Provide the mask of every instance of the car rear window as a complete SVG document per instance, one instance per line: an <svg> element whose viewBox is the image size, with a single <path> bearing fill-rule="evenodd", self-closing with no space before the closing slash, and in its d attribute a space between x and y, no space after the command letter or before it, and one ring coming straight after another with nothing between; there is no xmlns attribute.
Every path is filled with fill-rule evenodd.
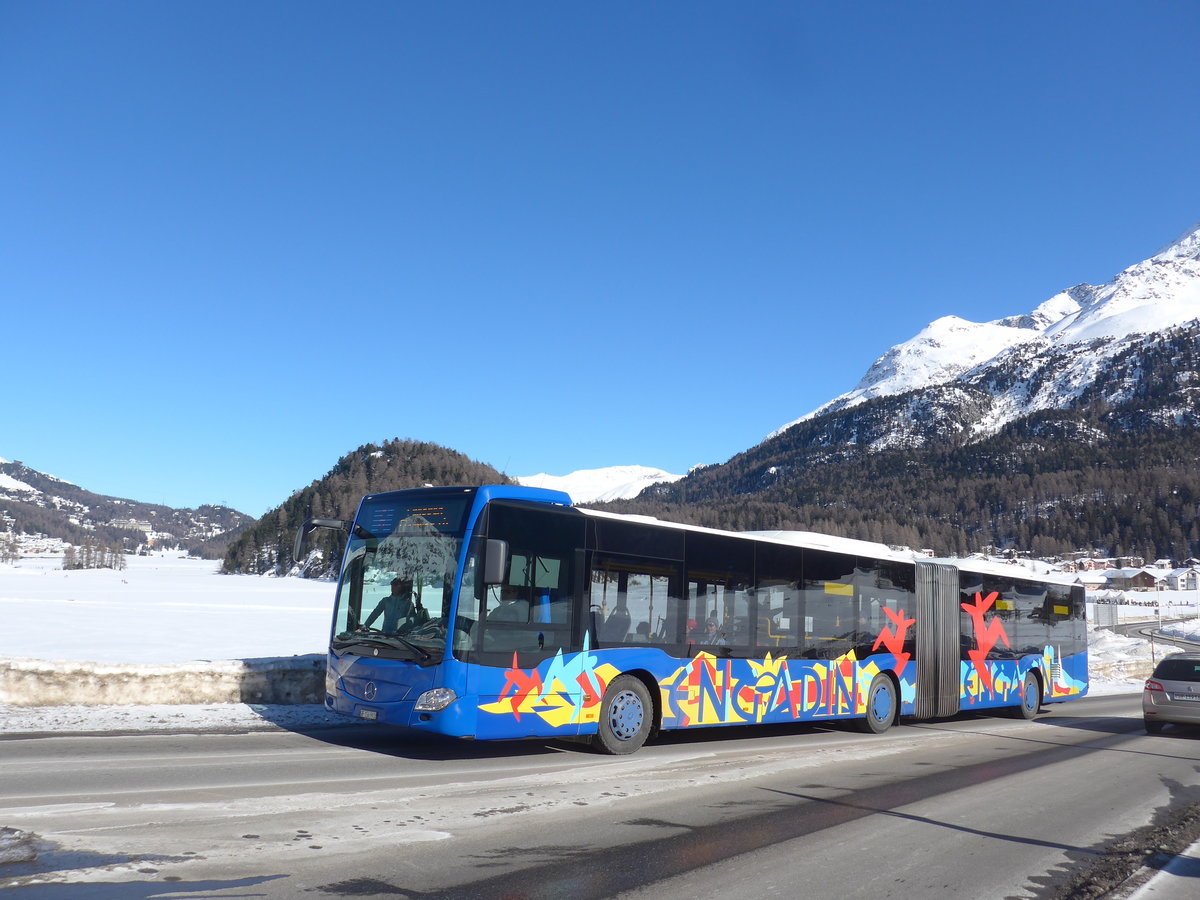
<svg viewBox="0 0 1200 900"><path fill-rule="evenodd" d="M1167 659L1160 662L1154 673L1153 677L1162 679L1179 681L1200 682L1200 660L1184 659Z"/></svg>

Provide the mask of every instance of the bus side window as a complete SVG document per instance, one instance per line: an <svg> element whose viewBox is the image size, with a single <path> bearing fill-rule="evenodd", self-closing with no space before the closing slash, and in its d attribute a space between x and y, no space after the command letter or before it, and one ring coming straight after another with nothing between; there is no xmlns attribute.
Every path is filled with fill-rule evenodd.
<svg viewBox="0 0 1200 900"><path fill-rule="evenodd" d="M961 659L968 659L971 650L985 651L988 658L1012 658L1019 654L1017 650L1019 638L1018 629L1026 636L1035 635L1039 630L1044 634L1044 626L1037 622L1030 628L1019 624L1019 600L1012 580L991 575L981 576L964 571L961 584L960 621Z"/></svg>
<svg viewBox="0 0 1200 900"><path fill-rule="evenodd" d="M595 553L592 561L589 603L593 620L595 635L600 647L628 643L662 643L676 641L677 619L679 607L678 598L673 595L672 585L677 582L677 571L668 563L609 554Z"/></svg>
<svg viewBox="0 0 1200 900"><path fill-rule="evenodd" d="M760 648L798 648L802 646L805 630L798 589L792 584L778 585L760 585L756 593L757 607L756 645Z"/></svg>
<svg viewBox="0 0 1200 900"><path fill-rule="evenodd" d="M488 586L483 649L501 651L554 652L573 648L570 585L565 583L570 577L571 567L561 559L513 551L507 584Z"/></svg>
<svg viewBox="0 0 1200 900"><path fill-rule="evenodd" d="M804 604L807 616L806 623L810 643L806 645L805 656L821 659L833 659L846 655L854 646L855 637L860 628L858 592L856 588L857 567L855 558L844 554L815 550L806 550L804 556Z"/></svg>
<svg viewBox="0 0 1200 900"><path fill-rule="evenodd" d="M805 646L806 626L806 612L800 583L803 569L803 551L797 547L763 544L756 547L755 636L755 643L759 651L772 650L777 656L781 649L788 649L792 657Z"/></svg>
<svg viewBox="0 0 1200 900"><path fill-rule="evenodd" d="M686 541L686 579L689 608L689 627L693 621L696 625L689 631L689 641L696 646L714 646L725 648L724 655L744 657L750 655L751 613L751 594L748 589L754 569L754 544L737 537L689 532Z"/></svg>

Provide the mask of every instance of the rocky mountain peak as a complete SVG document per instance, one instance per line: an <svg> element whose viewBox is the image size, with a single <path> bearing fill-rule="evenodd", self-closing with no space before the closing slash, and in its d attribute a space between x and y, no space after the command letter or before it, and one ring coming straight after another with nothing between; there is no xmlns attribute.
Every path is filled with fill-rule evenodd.
<svg viewBox="0 0 1200 900"><path fill-rule="evenodd" d="M1082 283L1052 296L1029 313L978 324L954 315L938 318L909 340L894 346L877 359L855 388L772 433L771 438L800 422L851 408L872 399L955 384L970 388L973 395L989 384L1004 384L1003 392L972 431L983 434L1040 409L1052 408L1075 397L1129 341L1162 332L1200 319L1200 229L1197 225L1151 258L1130 266L1100 287ZM1026 388L1014 383L1012 374L990 376L988 372L1020 373ZM1060 370L1065 359L1070 360L1069 371Z"/></svg>

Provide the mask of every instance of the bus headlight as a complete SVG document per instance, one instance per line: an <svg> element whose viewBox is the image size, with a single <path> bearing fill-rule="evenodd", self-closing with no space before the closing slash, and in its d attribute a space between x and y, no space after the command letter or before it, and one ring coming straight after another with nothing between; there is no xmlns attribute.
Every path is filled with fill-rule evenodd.
<svg viewBox="0 0 1200 900"><path fill-rule="evenodd" d="M418 697L415 706L416 711L434 712L443 710L457 699L456 693L448 688L437 688L425 692Z"/></svg>

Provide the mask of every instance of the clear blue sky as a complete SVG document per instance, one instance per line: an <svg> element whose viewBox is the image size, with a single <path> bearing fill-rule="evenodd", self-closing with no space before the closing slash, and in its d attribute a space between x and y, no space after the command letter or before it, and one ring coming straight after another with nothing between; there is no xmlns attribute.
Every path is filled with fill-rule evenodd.
<svg viewBox="0 0 1200 900"><path fill-rule="evenodd" d="M1194 2L830 3L295 2L72 2L0 0L0 342L4 367L0 454L103 493L183 507L221 501L258 516L322 474L355 446L401 436L436 442L517 475L636 463L681 472L695 464L721 462L855 384L876 357L942 314L983 321L1028 311L1065 286L1102 281L1156 251L1200 219L1200 5Z"/></svg>

